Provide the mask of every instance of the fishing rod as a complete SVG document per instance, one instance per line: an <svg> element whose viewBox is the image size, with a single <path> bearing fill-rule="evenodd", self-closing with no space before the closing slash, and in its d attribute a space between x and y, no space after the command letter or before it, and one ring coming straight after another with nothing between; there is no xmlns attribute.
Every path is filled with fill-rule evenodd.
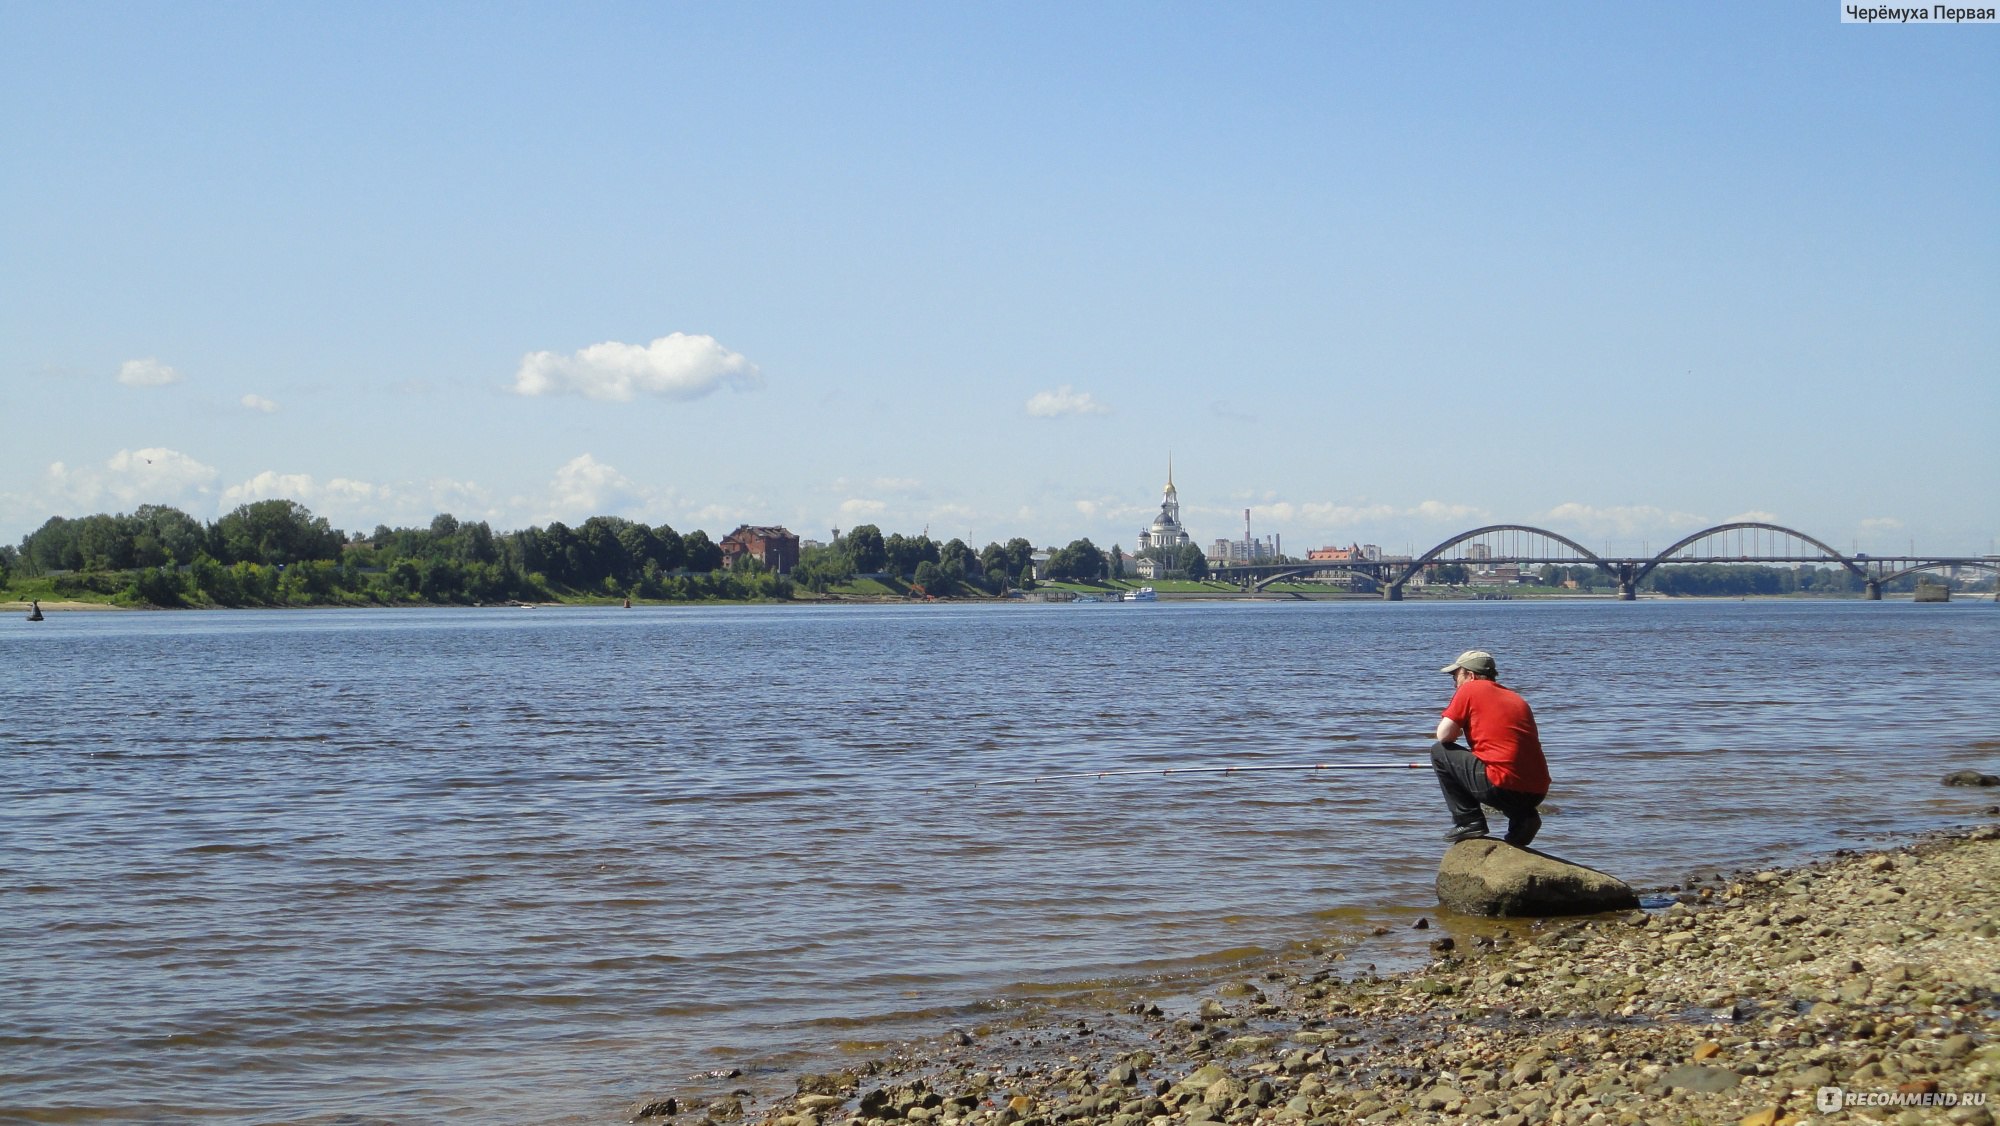
<svg viewBox="0 0 2000 1126"><path fill-rule="evenodd" d="M1273 771L1389 770L1428 769L1432 764L1426 762L1381 762L1377 763L1326 763L1247 765L1208 765L1151 769L1131 769L1064 773L1014 777L974 781L973 786L1009 784L1024 784L1130 776L1206 773L1243 773Z"/></svg>

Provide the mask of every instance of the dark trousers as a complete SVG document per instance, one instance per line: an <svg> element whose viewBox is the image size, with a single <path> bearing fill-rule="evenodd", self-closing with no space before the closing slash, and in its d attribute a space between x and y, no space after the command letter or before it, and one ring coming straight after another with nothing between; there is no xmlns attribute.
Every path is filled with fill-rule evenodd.
<svg viewBox="0 0 2000 1126"><path fill-rule="evenodd" d="M1503 812L1509 820L1506 842L1525 847L1538 832L1542 820L1536 809L1544 796L1502 789L1491 784L1483 763L1469 750L1457 744L1440 742L1433 745L1431 759L1455 827L1486 831L1486 819L1482 806L1490 806Z"/></svg>

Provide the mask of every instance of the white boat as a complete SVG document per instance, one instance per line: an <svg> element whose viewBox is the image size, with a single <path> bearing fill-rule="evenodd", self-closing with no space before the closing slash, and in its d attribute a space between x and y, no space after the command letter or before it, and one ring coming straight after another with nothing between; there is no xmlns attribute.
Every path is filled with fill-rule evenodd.
<svg viewBox="0 0 2000 1126"><path fill-rule="evenodd" d="M1122 601L1133 602L1152 602L1157 601L1157 593L1153 587L1145 586L1137 589L1125 592L1122 596Z"/></svg>

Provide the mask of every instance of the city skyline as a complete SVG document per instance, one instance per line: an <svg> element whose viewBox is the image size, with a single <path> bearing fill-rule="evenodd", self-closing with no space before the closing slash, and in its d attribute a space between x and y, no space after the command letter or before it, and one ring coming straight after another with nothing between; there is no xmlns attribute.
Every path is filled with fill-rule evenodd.
<svg viewBox="0 0 2000 1126"><path fill-rule="evenodd" d="M8 9L0 114L11 159L0 163L0 378L13 424L0 455L0 541L15 543L47 518L170 503L206 521L248 500L294 498L348 531L426 522L440 511L505 529L601 514L723 533L740 524L782 524L809 538L865 522L914 535L1126 548L1155 511L1168 449L1194 542L1278 532L1292 552L1355 541L1415 552L1485 522L1534 524L1627 554L1730 519L1783 523L1849 551L1990 554L2000 527L1983 456L2000 413L2000 145L1992 27L1844 26L1831 6L1756 8L1713 23L1670 10L1334 10L1291 4L1245 12L919 8L511 12L442 5L422 13Z"/></svg>

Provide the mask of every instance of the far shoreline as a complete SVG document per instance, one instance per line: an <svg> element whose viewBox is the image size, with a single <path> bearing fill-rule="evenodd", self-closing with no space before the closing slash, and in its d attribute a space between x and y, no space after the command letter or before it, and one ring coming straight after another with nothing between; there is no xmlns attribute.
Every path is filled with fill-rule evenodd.
<svg viewBox="0 0 2000 1126"><path fill-rule="evenodd" d="M921 606L1060 605L1075 602L1075 598L1041 598L1038 591L1017 597L919 599L905 596L866 594L797 597L786 599L671 601L634 599L628 608L615 599L480 603L432 602L390 603L321 602L280 605L198 605L168 606L75 600L38 600L44 613L115 612L241 611L475 609L635 609L796 606ZM1274 604L1320 602L1387 604L1379 595L1326 592L1161 591L1158 602L1253 602ZM1405 604L1511 603L1613 603L1621 601L1615 594L1481 594L1419 595L1403 599ZM1871 600L1856 596L1775 595L1669 595L1642 593L1633 601L1673 604L1745 602L1770 603L1865 603ZM1994 592L1960 593L1948 602L1921 604L1992 603L2000 600ZM30 613L31 600L0 601L0 612ZM1888 594L1876 602L1920 604L1911 594Z"/></svg>

